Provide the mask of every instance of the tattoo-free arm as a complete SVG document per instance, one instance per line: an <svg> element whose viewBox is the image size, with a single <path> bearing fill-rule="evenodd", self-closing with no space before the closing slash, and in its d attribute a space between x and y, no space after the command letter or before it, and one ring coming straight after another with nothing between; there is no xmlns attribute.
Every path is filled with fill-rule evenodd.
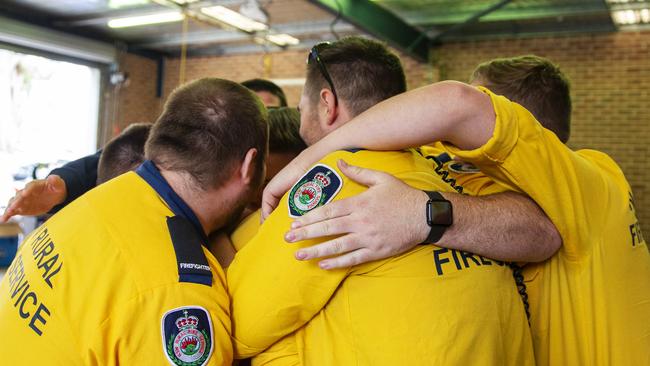
<svg viewBox="0 0 650 366"><path fill-rule="evenodd" d="M490 258L504 261L527 262L537 262L546 260L558 250L562 243L560 235L550 220L536 203L526 196L513 192L505 192L479 197L474 197L453 193L440 193L453 204L454 224L447 229L437 246L471 252Z"/></svg>
<svg viewBox="0 0 650 366"><path fill-rule="evenodd" d="M321 268L329 269L346 267L403 253L426 239L430 229L426 222L425 207L428 197L424 192L412 188L390 175L382 172L351 166L339 161L339 169L349 178L370 188L358 195L317 208L294 221L292 228L285 236L285 240L291 242L331 235L344 235L310 247L298 250L295 255L297 259L304 260L340 255L320 261ZM555 228L536 204L526 197L515 193L502 193L480 197L473 197L451 193L443 193L444 197L452 202L454 213L454 224L449 227L437 245L448 248L468 251L498 260L517 261L541 261L551 256L561 246L561 239Z"/></svg>
<svg viewBox="0 0 650 366"><path fill-rule="evenodd" d="M437 141L447 141L463 149L473 149L483 145L489 140L493 132L495 123L495 113L488 95L478 89L463 83L452 81L443 81L401 94L384 101L367 110L305 150L270 181L264 191L262 203L262 219L266 218L277 205L281 197L308 169L311 165L329 153L338 150L353 148L365 148L371 150L397 150L425 145Z"/></svg>

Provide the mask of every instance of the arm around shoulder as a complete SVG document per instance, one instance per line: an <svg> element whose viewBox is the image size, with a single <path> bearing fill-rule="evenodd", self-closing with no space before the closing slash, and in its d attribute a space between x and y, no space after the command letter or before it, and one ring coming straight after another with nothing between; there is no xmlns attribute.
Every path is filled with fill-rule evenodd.
<svg viewBox="0 0 650 366"><path fill-rule="evenodd" d="M493 259L505 261L528 262L540 262L549 258L562 246L562 239L559 233L551 221L537 204L529 198L521 194L513 192L504 192L485 196L475 197L452 193L442 193L445 198L452 202L454 215L454 224L447 229L440 241L436 245L447 248L472 252Z"/></svg>

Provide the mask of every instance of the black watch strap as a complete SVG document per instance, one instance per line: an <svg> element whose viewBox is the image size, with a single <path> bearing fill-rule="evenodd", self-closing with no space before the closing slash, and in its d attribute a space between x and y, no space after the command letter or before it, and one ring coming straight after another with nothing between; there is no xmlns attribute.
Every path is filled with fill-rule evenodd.
<svg viewBox="0 0 650 366"><path fill-rule="evenodd" d="M437 243L443 235L446 229L453 224L453 211L451 202L445 199L439 192L431 191L423 191L430 197L426 204L426 215L427 223L431 229L425 243Z"/></svg>

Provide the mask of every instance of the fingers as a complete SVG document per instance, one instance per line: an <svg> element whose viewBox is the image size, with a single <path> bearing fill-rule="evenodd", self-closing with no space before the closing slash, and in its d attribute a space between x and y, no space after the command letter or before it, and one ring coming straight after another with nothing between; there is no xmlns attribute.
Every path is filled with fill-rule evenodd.
<svg viewBox="0 0 650 366"><path fill-rule="evenodd" d="M280 200L269 193L265 190L263 196L261 206L260 223L263 223L266 219L273 211L277 206Z"/></svg>
<svg viewBox="0 0 650 366"><path fill-rule="evenodd" d="M354 208L358 204L356 196L353 197L331 202L323 206L321 206L296 219L291 225L292 230L316 223L340 217L346 216L352 213Z"/></svg>
<svg viewBox="0 0 650 366"><path fill-rule="evenodd" d="M372 251L367 248L361 248L350 252L344 255L332 258L327 259L319 262L319 267L323 269L328 270L342 268L348 268L360 264L372 261L378 259L373 255Z"/></svg>
<svg viewBox="0 0 650 366"><path fill-rule="evenodd" d="M295 254L296 259L301 260L308 260L332 256L332 255L343 254L353 250L359 249L358 242L355 240L354 235L350 234L312 246L300 249Z"/></svg>
<svg viewBox="0 0 650 366"><path fill-rule="evenodd" d="M319 222L296 229L290 231L285 234L285 240L289 243L315 238L349 233L351 229L349 225L350 220L348 216L344 216L330 219Z"/></svg>
<svg viewBox="0 0 650 366"><path fill-rule="evenodd" d="M381 256L376 255L368 248L361 246L355 236L350 234L339 238L316 245L298 250L295 254L296 259L301 260L309 260L313 259L333 256L338 254L342 254L340 256L329 258L319 262L320 268L327 269L346 268L381 258Z"/></svg>
<svg viewBox="0 0 650 366"><path fill-rule="evenodd" d="M307 169L302 166L300 162L298 162L300 155L286 166L270 180L263 192L261 211L261 223L274 211L282 197L291 187L295 183L307 172Z"/></svg>
<svg viewBox="0 0 650 366"><path fill-rule="evenodd" d="M7 208L2 215L1 217L0 215L0 223L4 223L8 221L14 215L13 211L8 208Z"/></svg>
<svg viewBox="0 0 650 366"><path fill-rule="evenodd" d="M389 174L375 170L364 168L359 167L347 164L344 160L340 159L337 162L337 164L342 173L354 181L369 187L384 182L387 178L391 177Z"/></svg>
<svg viewBox="0 0 650 366"><path fill-rule="evenodd" d="M0 218L0 223L6 222L12 217L18 214L20 214L20 210L21 194L22 191L17 191L15 196L10 199L4 212Z"/></svg>
<svg viewBox="0 0 650 366"><path fill-rule="evenodd" d="M65 193L66 191L66 185L64 180L63 179L56 175L50 175L45 179L46 189L49 191L53 193Z"/></svg>

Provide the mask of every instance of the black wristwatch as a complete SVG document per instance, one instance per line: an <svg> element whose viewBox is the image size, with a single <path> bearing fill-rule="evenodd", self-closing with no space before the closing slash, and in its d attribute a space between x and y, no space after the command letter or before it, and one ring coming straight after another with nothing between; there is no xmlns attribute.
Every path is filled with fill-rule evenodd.
<svg viewBox="0 0 650 366"><path fill-rule="evenodd" d="M426 215L427 223L431 228L430 233L424 243L437 243L443 235L446 229L453 224L453 211L451 202L445 199L440 193L433 191L423 191L430 197L426 204Z"/></svg>

